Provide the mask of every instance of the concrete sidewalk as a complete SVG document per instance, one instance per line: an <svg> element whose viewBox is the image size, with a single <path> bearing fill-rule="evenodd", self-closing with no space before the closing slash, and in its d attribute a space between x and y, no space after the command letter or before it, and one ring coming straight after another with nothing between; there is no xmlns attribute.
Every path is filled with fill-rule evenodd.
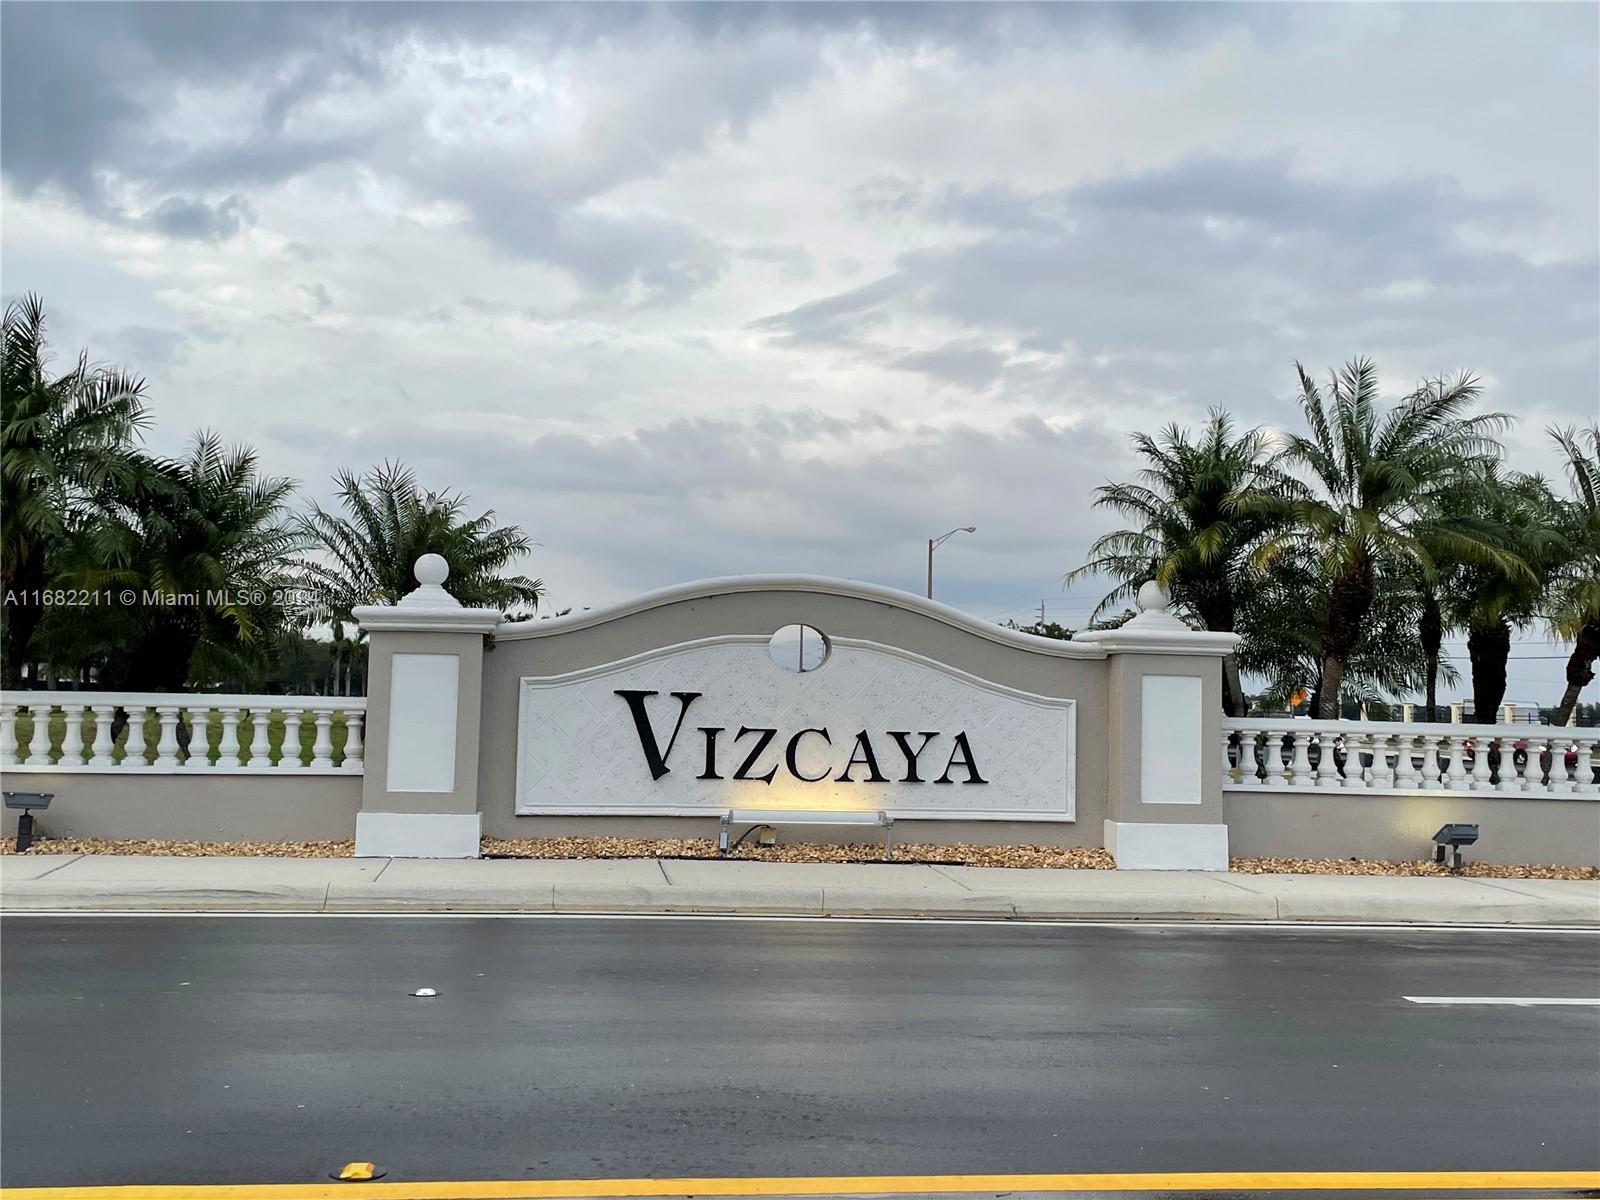
<svg viewBox="0 0 1600 1200"><path fill-rule="evenodd" d="M72 855L0 857L0 908L10 912L65 910L360 912L663 912L1033 918L1146 918L1233 921L1317 921L1600 925L1600 882L1542 880L1005 869L897 864L795 864L706 860L475 860L204 858Z"/></svg>

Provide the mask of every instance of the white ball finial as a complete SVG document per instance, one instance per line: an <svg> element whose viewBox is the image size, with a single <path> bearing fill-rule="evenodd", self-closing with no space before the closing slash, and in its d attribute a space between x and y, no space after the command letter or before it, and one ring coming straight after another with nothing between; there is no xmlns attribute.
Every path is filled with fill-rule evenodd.
<svg viewBox="0 0 1600 1200"><path fill-rule="evenodd" d="M430 553L419 557L414 566L414 576L419 583L425 586L441 586L449 576L448 563L441 555Z"/></svg>
<svg viewBox="0 0 1600 1200"><path fill-rule="evenodd" d="M1141 585L1137 593L1137 602L1141 612L1155 612L1166 613L1171 602L1171 595L1160 583L1152 579Z"/></svg>

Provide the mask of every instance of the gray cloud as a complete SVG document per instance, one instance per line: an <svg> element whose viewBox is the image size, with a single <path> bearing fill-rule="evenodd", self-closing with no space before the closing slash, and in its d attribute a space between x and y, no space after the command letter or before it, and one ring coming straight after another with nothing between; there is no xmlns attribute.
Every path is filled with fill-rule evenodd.
<svg viewBox="0 0 1600 1200"><path fill-rule="evenodd" d="M140 222L169 237L210 241L226 240L255 221L255 212L241 195L232 195L215 204L171 195L140 218Z"/></svg>
<svg viewBox="0 0 1600 1200"><path fill-rule="evenodd" d="M1006 360L1002 354L980 343L948 343L936 349L908 354L895 361L894 365L899 369L915 371L968 389L981 390L995 383L1001 376Z"/></svg>

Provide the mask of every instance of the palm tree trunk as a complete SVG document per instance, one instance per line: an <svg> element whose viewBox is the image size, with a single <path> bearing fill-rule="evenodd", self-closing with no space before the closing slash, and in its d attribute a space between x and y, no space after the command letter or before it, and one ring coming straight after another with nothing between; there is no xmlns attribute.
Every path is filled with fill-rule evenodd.
<svg viewBox="0 0 1600 1200"><path fill-rule="evenodd" d="M1242 688L1241 678L1236 655L1230 654L1224 657L1222 676L1224 711L1233 716L1245 716L1247 712L1247 701Z"/></svg>
<svg viewBox="0 0 1600 1200"><path fill-rule="evenodd" d="M1340 717L1340 693L1350 657L1359 641L1363 624L1371 608L1376 588L1371 561L1363 556L1350 563L1333 581L1325 624L1322 633L1322 656L1321 679L1313 715L1319 719L1331 720Z"/></svg>
<svg viewBox="0 0 1600 1200"><path fill-rule="evenodd" d="M1475 723L1492 724L1497 721L1497 712L1505 697L1511 632L1508 622L1500 621L1490 625L1474 626L1469 630L1468 649L1471 666L1474 714Z"/></svg>
<svg viewBox="0 0 1600 1200"><path fill-rule="evenodd" d="M1437 598L1430 589L1425 589L1423 595L1423 605L1419 623L1419 634L1424 654L1426 674L1426 722L1438 721L1437 704L1437 686L1442 643L1443 621L1440 606Z"/></svg>
<svg viewBox="0 0 1600 1200"><path fill-rule="evenodd" d="M1595 677L1594 663L1600 656L1600 620L1588 620L1580 627L1574 647L1566 665L1566 686L1561 701L1552 716L1552 724L1559 727L1565 725L1576 705L1580 693Z"/></svg>
<svg viewBox="0 0 1600 1200"><path fill-rule="evenodd" d="M29 601L28 597L44 587L46 582L41 548L35 547L34 552L14 570L5 584L6 591L15 591L21 602L4 604L3 653L4 661L0 668L0 685L7 690L15 690L20 687L22 665L27 659L34 635L45 614L44 606Z"/></svg>
<svg viewBox="0 0 1600 1200"><path fill-rule="evenodd" d="M1312 710L1317 719L1336 720L1341 716L1339 697L1346 666L1345 659L1335 655L1325 655L1322 661L1321 675Z"/></svg>

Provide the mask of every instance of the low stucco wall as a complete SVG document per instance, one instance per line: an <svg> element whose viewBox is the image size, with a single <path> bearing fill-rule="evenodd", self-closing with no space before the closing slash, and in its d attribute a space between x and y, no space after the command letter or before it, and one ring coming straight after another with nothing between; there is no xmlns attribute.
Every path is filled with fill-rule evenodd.
<svg viewBox="0 0 1600 1200"><path fill-rule="evenodd" d="M349 840L361 802L362 782L360 773L320 774L265 773L261 774L108 772L100 773L6 773L5 789L55 793L49 808L35 814L38 836L120 839L160 839L221 842ZM3 827L6 836L14 836L18 813L6 810Z"/></svg>
<svg viewBox="0 0 1600 1200"><path fill-rule="evenodd" d="M1446 791L1427 795L1373 795L1265 789L1225 790L1224 809L1232 857L1359 858L1408 861L1432 856L1432 835L1446 822L1479 824L1481 841L1463 852L1468 859L1512 865L1600 866L1600 801L1581 797L1561 798L1530 796L1478 797Z"/></svg>

